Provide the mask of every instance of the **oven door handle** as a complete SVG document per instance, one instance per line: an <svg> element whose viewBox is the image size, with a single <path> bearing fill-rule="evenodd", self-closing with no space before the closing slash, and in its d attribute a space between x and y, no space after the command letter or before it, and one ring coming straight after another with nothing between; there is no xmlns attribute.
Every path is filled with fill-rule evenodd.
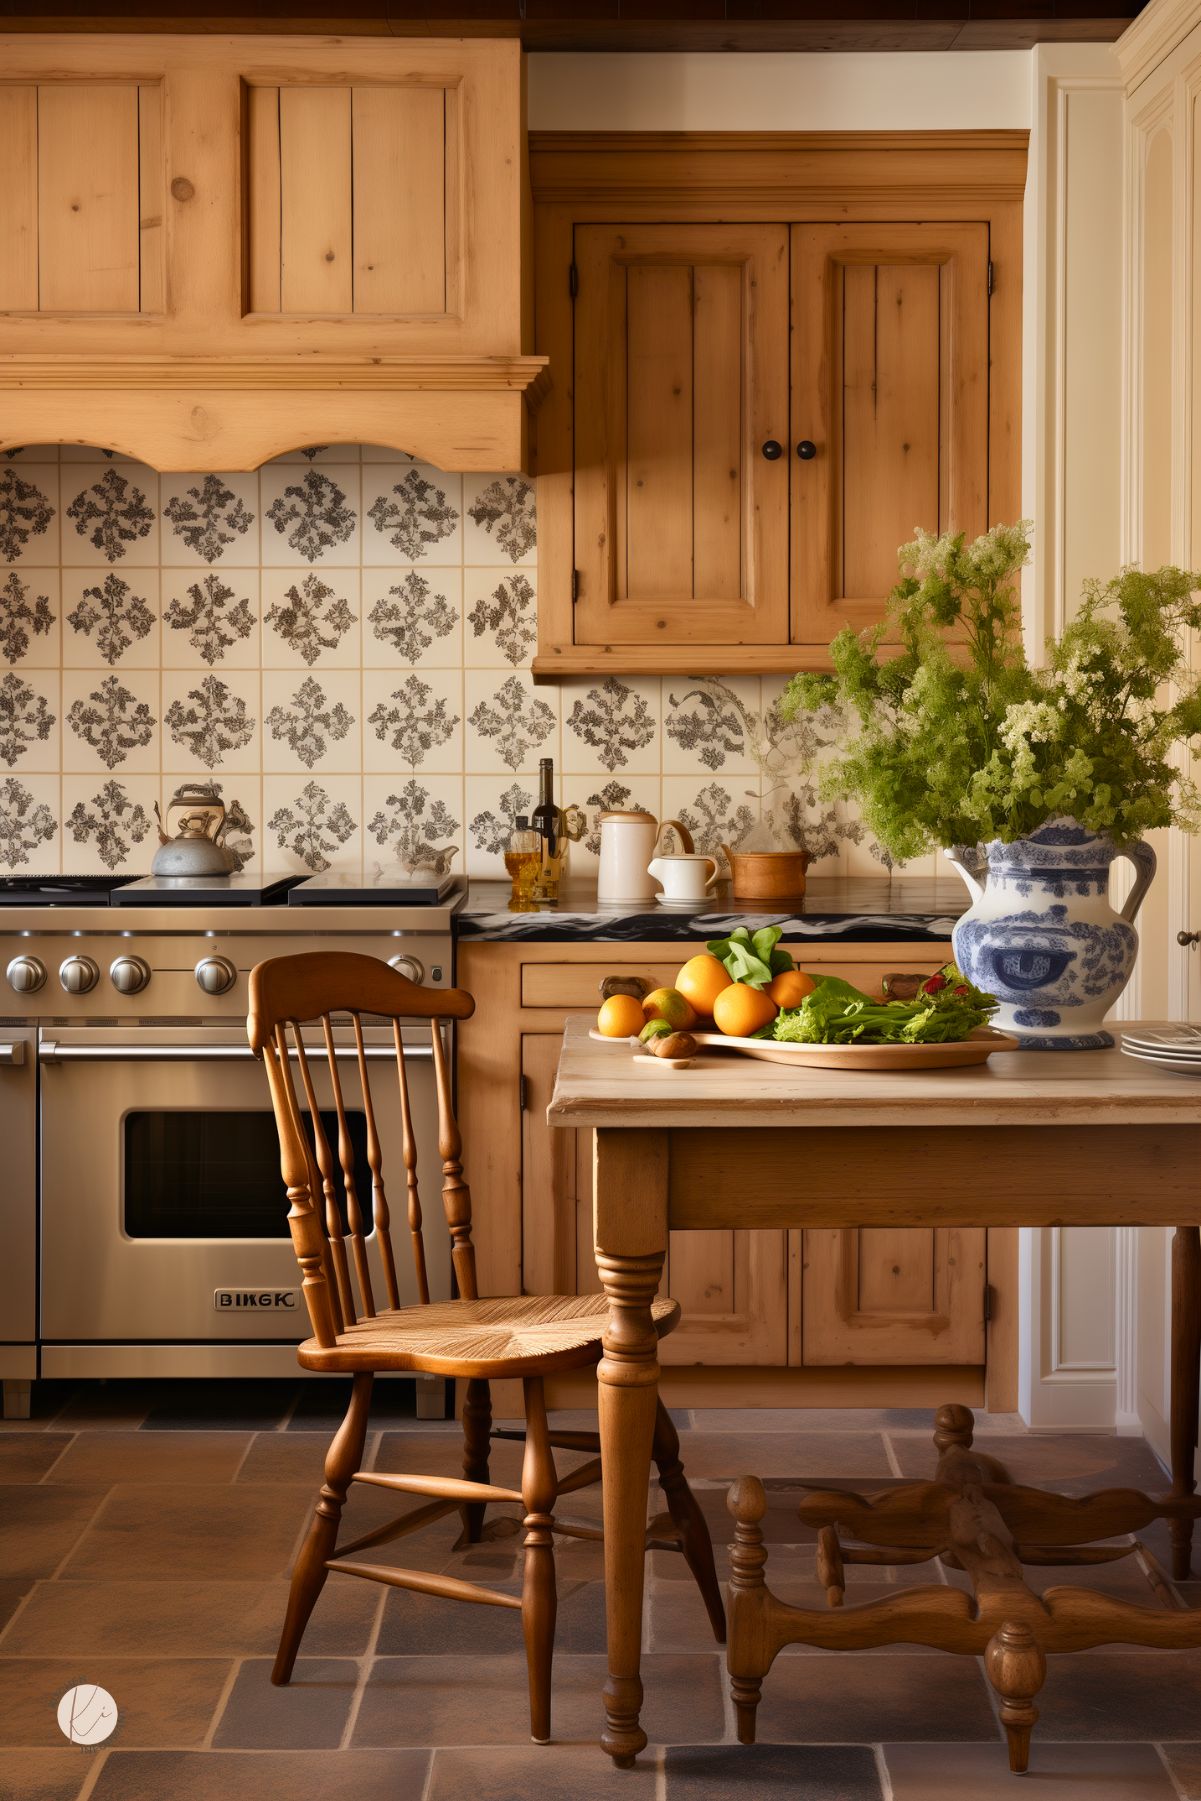
<svg viewBox="0 0 1201 1801"><path fill-rule="evenodd" d="M0 1043L0 1067L22 1066L25 1062L26 1052L26 1046L24 1040L8 1043Z"/></svg>
<svg viewBox="0 0 1201 1801"><path fill-rule="evenodd" d="M39 1063L56 1064L67 1062L219 1062L256 1060L250 1045L224 1044L219 1045L112 1043L92 1044L43 1039L38 1046ZM393 1045L365 1045L365 1055L368 1060L395 1059ZM404 1046L405 1059L432 1059L432 1045ZM352 1045L335 1047L335 1056L340 1060L356 1060L357 1049ZM311 1056L316 1062L326 1055L324 1047L312 1047ZM290 1054L294 1061L297 1053L290 1046ZM11 1060L0 1054L0 1063ZM23 1052L23 1046L12 1047Z"/></svg>

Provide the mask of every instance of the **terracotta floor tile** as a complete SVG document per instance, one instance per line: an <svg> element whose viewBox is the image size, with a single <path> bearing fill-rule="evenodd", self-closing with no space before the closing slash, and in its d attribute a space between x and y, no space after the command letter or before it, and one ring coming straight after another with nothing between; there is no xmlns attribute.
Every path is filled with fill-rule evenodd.
<svg viewBox="0 0 1201 1801"><path fill-rule="evenodd" d="M542 1801L655 1801L659 1773L650 1754L645 1752L633 1770L617 1770L610 1759L595 1745L529 1745L525 1746L435 1750L426 1801Z"/></svg>
<svg viewBox="0 0 1201 1801"><path fill-rule="evenodd" d="M1015 1787L1025 1796L1045 1793L1056 1801L1176 1801L1176 1791L1153 1745L1141 1744L1069 1745L1043 1741L1040 1728L1034 1735L1029 1774L1018 1781L1009 1770L1006 1748L1000 1744L884 1744L884 1757L892 1787L893 1801L986 1801L1014 1801Z"/></svg>
<svg viewBox="0 0 1201 1801"><path fill-rule="evenodd" d="M214 1747L226 1749L336 1749L340 1744L359 1676L359 1663L348 1659L320 1659L302 1655L297 1661L290 1684L276 1688L270 1681L271 1659L248 1659L241 1667L219 1719L213 1739Z"/></svg>
<svg viewBox="0 0 1201 1801"><path fill-rule="evenodd" d="M279 1482L301 1486L310 1485L315 1494L323 1479L325 1458L333 1435L332 1429L329 1433L316 1431L298 1432L263 1432L255 1434L237 1475L237 1481L254 1483Z"/></svg>
<svg viewBox="0 0 1201 1801"><path fill-rule="evenodd" d="M0 1435L45 1429L71 1397L79 1385L69 1382L38 1382L32 1384L29 1418L24 1420L0 1419Z"/></svg>
<svg viewBox="0 0 1201 1801"><path fill-rule="evenodd" d="M451 1601L414 1592L394 1590L388 1593L377 1648L378 1655L502 1655L521 1650L523 1644L521 1618L517 1610ZM560 1581L555 1643L557 1652L603 1653L605 1649L605 1623L603 1583L593 1582L573 1585ZM519 1596L521 1587L510 1581L504 1591ZM484 1579L482 1586L502 1586Z"/></svg>
<svg viewBox="0 0 1201 1801"><path fill-rule="evenodd" d="M59 1459L71 1440L71 1434L47 1430L0 1435L0 1483L38 1482ZM68 1477L64 1480L86 1480L90 1479Z"/></svg>
<svg viewBox="0 0 1201 1801"><path fill-rule="evenodd" d="M760 1433L781 1432L793 1434L832 1430L854 1435L889 1429L933 1431L933 1409L891 1409L848 1407L826 1409L784 1408L692 1409L692 1430L699 1433ZM1013 1416L994 1416L1008 1420ZM980 1415L981 1422L990 1416Z"/></svg>
<svg viewBox="0 0 1201 1801"><path fill-rule="evenodd" d="M413 1429L400 1432L386 1430L382 1433L373 1467L378 1471L459 1477L463 1474L463 1453L461 1431L426 1432ZM489 1475L495 1484L520 1490L523 1445L515 1441L499 1441L492 1446ZM566 1470L585 1460L568 1453L556 1453L556 1466Z"/></svg>
<svg viewBox="0 0 1201 1801"><path fill-rule="evenodd" d="M867 1745L795 1745L760 1743L750 1745L668 1747L665 1754L666 1801L782 1801L880 1801L882 1793L874 1753ZM967 1801L966 1792L958 1801Z"/></svg>
<svg viewBox="0 0 1201 1801"><path fill-rule="evenodd" d="M429 1765L428 1751L207 1752L125 1752L113 1750L106 1761L89 1801L244 1801L331 1801L335 1797L353 1797L353 1801L416 1801L422 1794Z"/></svg>
<svg viewBox="0 0 1201 1801"><path fill-rule="evenodd" d="M57 1483L214 1483L231 1481L251 1442L250 1434L209 1431L149 1433L143 1430L80 1431L54 1469L52 1480Z"/></svg>
<svg viewBox="0 0 1201 1801"><path fill-rule="evenodd" d="M438 1658L380 1658L372 1669L352 1737L355 1745L407 1744L419 1739L437 1746L461 1744L467 1732L476 1744L528 1744L529 1728L525 1658L520 1655L458 1658L451 1671ZM725 1733L720 1659L714 1656L656 1656L642 1659L645 1694L643 1725L653 1743L672 1737L701 1742L717 1740ZM568 1655L555 1657L551 1729L555 1741L597 1742L603 1722L604 1657Z"/></svg>
<svg viewBox="0 0 1201 1801"><path fill-rule="evenodd" d="M106 1497L103 1487L73 1487L27 1483L0 1487L0 1568L7 1578L50 1576L75 1544Z"/></svg>
<svg viewBox="0 0 1201 1801"><path fill-rule="evenodd" d="M689 1652L707 1648L713 1641L704 1607L694 1583L662 1582L656 1580L648 1588L643 1644L646 1649L658 1652ZM831 1611L836 1620L838 1611L827 1608L824 1588L809 1574L807 1581L772 1577L770 1563L768 1571L770 1591L783 1603L816 1611L824 1618ZM897 1595L896 1586L878 1582L857 1585L847 1604L857 1606ZM876 1655L931 1655L924 1647L900 1646L871 1654ZM780 1656L817 1655L813 1647L795 1645L786 1647Z"/></svg>
<svg viewBox="0 0 1201 1801"><path fill-rule="evenodd" d="M1035 1486L1045 1485L1074 1494L1109 1487L1133 1487L1161 1493L1169 1480L1145 1441L1113 1434L1059 1433L1053 1434L993 1435L980 1448L1003 1462L1014 1481ZM929 1438L905 1434L889 1434L902 1475L932 1478L936 1461Z"/></svg>
<svg viewBox="0 0 1201 1801"><path fill-rule="evenodd" d="M918 1740L991 1740L999 1733L982 1673L975 1659L944 1655L935 1667L929 1658L917 1655L888 1657L872 1653L843 1652L778 1658L764 1681L757 1725L758 1737L766 1742Z"/></svg>
<svg viewBox="0 0 1201 1801"><path fill-rule="evenodd" d="M893 1472L880 1434L864 1432L731 1432L694 1431L680 1444L685 1471L689 1478L730 1479L749 1472L761 1477L786 1476L799 1481L823 1480L833 1476L891 1476Z"/></svg>
<svg viewBox="0 0 1201 1801"><path fill-rule="evenodd" d="M1169 1743L1162 1746L1163 1754L1185 1801L1197 1801L1201 1796L1201 1743Z"/></svg>
<svg viewBox="0 0 1201 1801"><path fill-rule="evenodd" d="M237 1578L259 1580L288 1572L293 1549L312 1503L310 1491L280 1486L180 1486L164 1483L160 1486L119 1484L110 1491L107 1501L66 1565L63 1575L99 1579Z"/></svg>
<svg viewBox="0 0 1201 1801"><path fill-rule="evenodd" d="M120 1716L116 1732L120 1744L129 1748L197 1745L204 1738L231 1668L227 1660L115 1658L94 1655L88 1662L85 1679L106 1689L116 1702ZM56 1717L60 1697L84 1676L76 1658L52 1659L0 1660L0 1684L3 1690L3 1706L0 1710L0 1744L62 1748L62 1735Z"/></svg>
<svg viewBox="0 0 1201 1801"><path fill-rule="evenodd" d="M142 1429L151 1431L187 1429L245 1431L269 1428L280 1424L296 1404L297 1384L291 1379L263 1380L230 1379L226 1380L183 1381L163 1385L163 1392L154 1398L147 1412Z"/></svg>
<svg viewBox="0 0 1201 1801"><path fill-rule="evenodd" d="M75 1801L85 1780L89 1777L98 1753L85 1748L64 1746L54 1749L6 1749L0 1767L0 1801Z"/></svg>
<svg viewBox="0 0 1201 1801"><path fill-rule="evenodd" d="M1059 1656L1050 1658L1046 1684L1038 1698L1040 1720L1036 1735L1043 1732L1049 1740L1089 1739L1104 1740L1186 1740L1195 1737L1201 1717L1201 1659L1196 1652L1147 1652L1142 1650L1100 1651L1081 1657Z"/></svg>
<svg viewBox="0 0 1201 1801"><path fill-rule="evenodd" d="M281 1632L289 1589L285 1581L153 1580L43 1582L37 1585L21 1615L0 1639L0 1653L6 1656L135 1655L226 1657L273 1655ZM356 1656L366 1651L381 1593L363 1581L328 1581L306 1631L304 1651L313 1656Z"/></svg>
<svg viewBox="0 0 1201 1801"><path fill-rule="evenodd" d="M0 1579L0 1635L4 1631L22 1601L34 1585L32 1578L14 1578L12 1579Z"/></svg>
<svg viewBox="0 0 1201 1801"><path fill-rule="evenodd" d="M56 1429L85 1427L93 1430L126 1429L136 1427L144 1420L160 1385L152 1381L87 1381L68 1396L55 1416L53 1423Z"/></svg>

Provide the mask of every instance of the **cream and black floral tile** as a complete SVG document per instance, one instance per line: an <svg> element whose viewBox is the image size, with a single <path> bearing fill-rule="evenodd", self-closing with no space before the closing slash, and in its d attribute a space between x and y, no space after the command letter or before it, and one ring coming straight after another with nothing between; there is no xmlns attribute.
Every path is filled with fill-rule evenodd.
<svg viewBox="0 0 1201 1801"><path fill-rule="evenodd" d="M60 470L56 464L31 462L21 464L0 464L0 562L28 567L57 565L60 560Z"/></svg>
<svg viewBox="0 0 1201 1801"><path fill-rule="evenodd" d="M158 841L153 810L161 792L158 775L112 775L99 776L68 775L62 781L63 837L67 868L78 873L100 872L146 875Z"/></svg>
<svg viewBox="0 0 1201 1801"><path fill-rule="evenodd" d="M73 567L62 571L61 655L63 668L158 669L161 661L159 619L160 597L160 571L156 568L133 567L127 570Z"/></svg>
<svg viewBox="0 0 1201 1801"><path fill-rule="evenodd" d="M559 732L558 693L554 687L537 687L527 672L503 674L498 670L466 670L463 680L467 727L467 771L536 771L540 759L547 755L559 760Z"/></svg>
<svg viewBox="0 0 1201 1801"><path fill-rule="evenodd" d="M464 868L464 821L463 778L459 775L431 775L424 771L414 774L397 773L363 776L363 868L395 866L397 862L421 865L452 849L456 852L448 867L456 873Z"/></svg>
<svg viewBox="0 0 1201 1801"><path fill-rule="evenodd" d="M61 556L64 567L80 566L104 569L148 568L159 563L158 474L142 464L114 461L102 467L61 468Z"/></svg>
<svg viewBox="0 0 1201 1801"><path fill-rule="evenodd" d="M347 444L317 444L285 453L271 460L273 465L294 465L309 466L336 463L346 464L358 462L364 453L361 446ZM388 452L389 457L395 457L395 452Z"/></svg>
<svg viewBox="0 0 1201 1801"><path fill-rule="evenodd" d="M430 773L459 773L463 768L463 682L459 670L423 669L418 672L365 669L363 676L363 767L364 771L384 773L398 769Z"/></svg>
<svg viewBox="0 0 1201 1801"><path fill-rule="evenodd" d="M324 568L300 572L290 569L263 569L262 574L262 639L256 648L265 668L359 668L362 653L361 612L361 571L357 568Z"/></svg>
<svg viewBox="0 0 1201 1801"><path fill-rule="evenodd" d="M463 560L467 564L492 565L503 562L513 565L532 565L536 564L537 530L535 490L531 482L520 475L464 476L463 497L465 515Z"/></svg>
<svg viewBox="0 0 1201 1801"><path fill-rule="evenodd" d="M61 574L57 568L19 567L0 567L0 667L59 668L62 656L61 635Z"/></svg>
<svg viewBox="0 0 1201 1801"><path fill-rule="evenodd" d="M571 845L569 856L569 871L572 878L586 881L595 880L599 861L600 833L599 821L603 813L613 811L644 811L657 820L662 816L661 784L657 773L653 775L575 776L566 778L564 793L567 801L583 807L587 818L587 830L580 841Z"/></svg>
<svg viewBox="0 0 1201 1801"><path fill-rule="evenodd" d="M121 775L157 772L160 767L160 679L158 673L141 670L114 672L65 670L62 677L62 768L68 772L121 771Z"/></svg>
<svg viewBox="0 0 1201 1801"><path fill-rule="evenodd" d="M56 671L32 671L27 675L9 670L0 676L0 769L45 773L56 771L61 767L61 702L60 679Z"/></svg>
<svg viewBox="0 0 1201 1801"><path fill-rule="evenodd" d="M196 768L206 772L259 771L262 767L262 755L260 678L256 672L232 672L228 675L213 672L164 670L162 677L162 756L164 770Z"/></svg>
<svg viewBox="0 0 1201 1801"><path fill-rule="evenodd" d="M321 467L270 463L260 471L261 551L263 567L298 569L355 567L360 561L359 491L361 474L357 464L333 464Z"/></svg>
<svg viewBox="0 0 1201 1801"><path fill-rule="evenodd" d="M216 564L257 568L260 560L259 483L257 473L202 474L164 475L159 485L162 520L162 554L164 562L210 566Z"/></svg>
<svg viewBox="0 0 1201 1801"><path fill-rule="evenodd" d="M361 869L363 850L361 834L362 784L358 776L265 775L262 784L263 835L262 863L271 869L294 870L304 873L319 873L328 868Z"/></svg>
<svg viewBox="0 0 1201 1801"><path fill-rule="evenodd" d="M660 686L663 725L662 766L664 775L686 775L703 772L725 776L755 776L759 768L754 754L756 735L760 729L761 691L758 676L719 678L664 677Z"/></svg>
<svg viewBox="0 0 1201 1801"><path fill-rule="evenodd" d="M572 774L658 774L661 766L660 729L660 685L657 678L608 676L560 683L563 724L563 762L565 771Z"/></svg>
<svg viewBox="0 0 1201 1801"><path fill-rule="evenodd" d="M362 469L364 522L363 566L457 565L462 563L462 477L419 463L401 464L365 464Z"/></svg>
<svg viewBox="0 0 1201 1801"><path fill-rule="evenodd" d="M360 686L358 672L321 670L308 673L265 671L262 680L263 729L262 766L265 773L320 769L324 772L355 773L363 766L359 716Z"/></svg>
<svg viewBox="0 0 1201 1801"><path fill-rule="evenodd" d="M665 815L680 820L692 835L696 850L718 857L723 874L728 870L721 846L737 849L755 827L760 815L758 777L739 777L727 778L702 776L664 776L662 783L662 807Z"/></svg>
<svg viewBox="0 0 1201 1801"><path fill-rule="evenodd" d="M32 775L0 772L0 871L22 874L60 873L69 866L69 857L64 863L60 829L61 785L58 775Z"/></svg>
<svg viewBox="0 0 1201 1801"><path fill-rule="evenodd" d="M503 856L518 816L530 816L537 799L537 775L468 775L464 783L465 850L467 874L493 877L505 875Z"/></svg>
<svg viewBox="0 0 1201 1801"><path fill-rule="evenodd" d="M467 668L519 669L527 667L534 653L537 639L536 586L532 571L494 567L467 567L463 572L463 662Z"/></svg>
<svg viewBox="0 0 1201 1801"><path fill-rule="evenodd" d="M463 600L463 571L455 565L422 567L365 568L362 575L363 661L365 668L428 666L458 668L463 660L462 614Z"/></svg>
<svg viewBox="0 0 1201 1801"><path fill-rule="evenodd" d="M169 567L161 571L161 659L163 668L211 669L258 668L261 656L259 620L260 570L221 566L217 569Z"/></svg>

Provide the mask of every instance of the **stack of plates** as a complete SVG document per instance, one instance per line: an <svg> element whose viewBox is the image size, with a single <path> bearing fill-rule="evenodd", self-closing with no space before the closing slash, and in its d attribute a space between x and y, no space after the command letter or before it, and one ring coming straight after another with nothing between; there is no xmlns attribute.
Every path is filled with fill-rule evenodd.
<svg viewBox="0 0 1201 1801"><path fill-rule="evenodd" d="M1146 1063L1188 1074L1201 1076L1201 1025L1179 1024L1150 1029L1137 1033L1122 1033L1121 1049L1124 1053Z"/></svg>

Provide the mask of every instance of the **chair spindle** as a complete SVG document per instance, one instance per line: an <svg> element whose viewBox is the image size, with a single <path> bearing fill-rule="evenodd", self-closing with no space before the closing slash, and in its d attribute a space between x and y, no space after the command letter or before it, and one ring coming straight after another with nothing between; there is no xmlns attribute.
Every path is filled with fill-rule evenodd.
<svg viewBox="0 0 1201 1801"><path fill-rule="evenodd" d="M418 1154L412 1123L408 1081L400 1022L394 1018L392 1030L396 1054L402 1133L402 1155L406 1173L407 1213L418 1298L423 1305L430 1297L423 1238L421 1208L417 1168Z"/></svg>
<svg viewBox="0 0 1201 1801"><path fill-rule="evenodd" d="M285 1027L281 1023L263 1042L262 1051L276 1112L288 1120L290 1131L281 1134L281 1171L289 1203L289 1226L297 1259L302 1273L302 1290L315 1337L322 1347L334 1346L338 1335L327 1272L325 1235L313 1197L314 1169L290 1076Z"/></svg>
<svg viewBox="0 0 1201 1801"><path fill-rule="evenodd" d="M365 1240L364 1223L355 1179L353 1142L350 1135L337 1060L330 1014L322 1012L321 1019L338 1124L338 1154L343 1175L352 1252L362 1305L362 1319L374 1318L376 1314Z"/></svg>
<svg viewBox="0 0 1201 1801"><path fill-rule="evenodd" d="M292 1022L297 1058L310 1117L313 1143L324 1197L325 1234L327 1242L327 1272L331 1285L331 1301L340 1331L356 1317L336 1192L333 1158L323 1126L299 1022Z"/></svg>
<svg viewBox="0 0 1201 1801"><path fill-rule="evenodd" d="M367 1141L367 1156L372 1178L372 1213L378 1250L383 1270L388 1303L391 1309L399 1308L400 1300L390 1233L390 1214L382 1172L382 1152L375 1119L360 1015L355 1011L351 1015L363 1101Z"/></svg>
<svg viewBox="0 0 1201 1801"><path fill-rule="evenodd" d="M442 1201L452 1241L452 1258L460 1299L478 1300L474 1251L471 1236L471 1193L463 1177L461 1136L454 1114L449 1070L438 1019L431 1018L431 1032L439 1117L439 1150L443 1166Z"/></svg>

